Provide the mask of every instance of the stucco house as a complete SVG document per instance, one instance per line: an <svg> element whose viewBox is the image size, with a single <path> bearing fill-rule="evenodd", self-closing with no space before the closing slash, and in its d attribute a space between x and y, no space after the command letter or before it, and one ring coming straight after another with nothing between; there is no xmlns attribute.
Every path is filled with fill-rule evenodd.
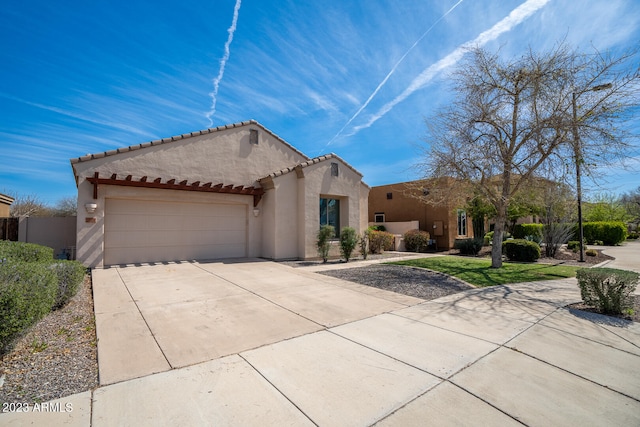
<svg viewBox="0 0 640 427"><path fill-rule="evenodd" d="M442 179L438 182L422 180L397 183L371 187L368 200L369 210L369 222L382 225L392 223L418 221L420 230L429 232L432 239L436 240L436 249L441 250L447 250L454 247L455 240L473 237L473 230L471 220L464 209L460 208L459 194L454 195L446 193L462 191L452 179ZM434 204L426 203L424 199L436 196L440 202Z"/></svg>
<svg viewBox="0 0 640 427"><path fill-rule="evenodd" d="M90 267L149 262L246 257L264 257L272 260L316 258L316 234L321 224L328 223L340 228L348 226L361 230L367 227L368 194L370 189L362 180L362 174L333 153L314 158L310 158L254 120L252 120L70 159L78 190L77 243L77 259Z"/></svg>

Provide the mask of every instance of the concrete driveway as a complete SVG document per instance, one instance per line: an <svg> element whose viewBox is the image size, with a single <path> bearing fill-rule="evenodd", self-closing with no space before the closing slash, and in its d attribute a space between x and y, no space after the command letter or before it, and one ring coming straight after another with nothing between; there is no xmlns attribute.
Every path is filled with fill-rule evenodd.
<svg viewBox="0 0 640 427"><path fill-rule="evenodd" d="M54 405L72 403L73 413L30 414L29 421L48 420L86 426L133 425L231 425L245 426L318 425L322 426L411 425L541 425L640 425L640 325L567 310L563 306L580 298L575 279L519 284L467 291L427 302L266 261L251 260L242 262L174 263L94 270L94 287L101 388L54 401ZM26 418L6 417L2 421L19 424Z"/></svg>

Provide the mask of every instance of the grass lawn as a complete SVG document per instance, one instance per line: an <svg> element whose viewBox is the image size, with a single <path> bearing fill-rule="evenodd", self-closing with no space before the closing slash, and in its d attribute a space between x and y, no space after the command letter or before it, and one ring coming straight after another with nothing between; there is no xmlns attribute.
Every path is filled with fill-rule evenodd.
<svg viewBox="0 0 640 427"><path fill-rule="evenodd" d="M477 259L458 256L444 256L394 262L388 264L405 265L426 268L444 273L458 278L476 286L481 287L513 283L557 279L562 278L575 277L577 268L572 266L557 266L534 263L519 263L503 262L503 267L499 269L491 269L491 259Z"/></svg>

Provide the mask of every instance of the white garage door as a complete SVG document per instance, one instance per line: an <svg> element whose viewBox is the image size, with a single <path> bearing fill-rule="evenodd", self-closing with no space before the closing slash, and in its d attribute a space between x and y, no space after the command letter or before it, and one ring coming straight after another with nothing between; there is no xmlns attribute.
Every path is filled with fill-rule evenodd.
<svg viewBox="0 0 640 427"><path fill-rule="evenodd" d="M106 199L105 208L104 264L108 265L147 262L240 257L246 257L247 225L247 212L246 205L155 201L140 200Z"/></svg>

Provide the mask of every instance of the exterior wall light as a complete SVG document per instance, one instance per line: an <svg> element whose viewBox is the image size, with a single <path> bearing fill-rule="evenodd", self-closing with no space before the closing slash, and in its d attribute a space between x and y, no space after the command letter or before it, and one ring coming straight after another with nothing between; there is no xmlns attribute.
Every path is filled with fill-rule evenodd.
<svg viewBox="0 0 640 427"><path fill-rule="evenodd" d="M254 217L258 217L260 213L260 209L259 208L255 208L254 207L253 212Z"/></svg>
<svg viewBox="0 0 640 427"><path fill-rule="evenodd" d="M95 203L86 203L85 205L85 209L87 213L92 214L96 211L97 207L97 204Z"/></svg>

